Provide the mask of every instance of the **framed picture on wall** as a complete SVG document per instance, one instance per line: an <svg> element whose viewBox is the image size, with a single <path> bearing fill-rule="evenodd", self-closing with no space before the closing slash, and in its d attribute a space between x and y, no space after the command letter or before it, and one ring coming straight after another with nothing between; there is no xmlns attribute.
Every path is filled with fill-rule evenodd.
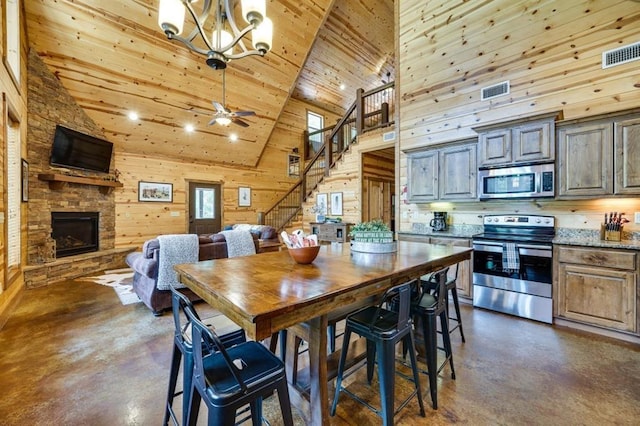
<svg viewBox="0 0 640 426"><path fill-rule="evenodd" d="M168 183L149 182L139 181L139 190L138 199L142 202L172 202L172 184Z"/></svg>
<svg viewBox="0 0 640 426"><path fill-rule="evenodd" d="M29 168L29 164L26 160L22 159L21 178L22 183L21 192L21 197L23 203L28 201Z"/></svg>
<svg viewBox="0 0 640 426"><path fill-rule="evenodd" d="M248 187L239 187L238 202L238 206L244 207L248 207L251 206L251 189Z"/></svg>
<svg viewBox="0 0 640 426"><path fill-rule="evenodd" d="M342 198L342 192L334 192L330 194L331 202L331 215L342 215L343 213Z"/></svg>
<svg viewBox="0 0 640 426"><path fill-rule="evenodd" d="M326 193L320 193L318 194L317 195L316 204L316 208L315 210L317 214L326 215L327 213L328 200L327 195Z"/></svg>

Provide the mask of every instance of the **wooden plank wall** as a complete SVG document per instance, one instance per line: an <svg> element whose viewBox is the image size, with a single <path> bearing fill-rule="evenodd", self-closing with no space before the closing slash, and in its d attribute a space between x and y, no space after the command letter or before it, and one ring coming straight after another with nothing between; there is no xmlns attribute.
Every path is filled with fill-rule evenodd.
<svg viewBox="0 0 640 426"><path fill-rule="evenodd" d="M21 24L20 36L21 78L18 87L14 82L5 61L0 65L0 91L2 95L0 99L0 109L2 128L0 135L0 184L0 218L0 279L0 328L4 325L10 312L17 303L24 287L24 278L22 272L22 267L9 270L7 264L7 249L6 245L7 237L7 191L10 186L14 188L15 183L8 183L6 165L6 141L8 120L9 116L20 123L21 143L21 158L27 158L26 138L27 118L26 91L26 48L27 44L24 29ZM21 203L21 239L23 243L21 259L26 259L27 224L27 203ZM3 24L0 33L0 54L5 58L5 28L4 24L5 8L4 0L0 5L0 14ZM21 19L23 14L21 10Z"/></svg>
<svg viewBox="0 0 640 426"><path fill-rule="evenodd" d="M116 247L140 246L148 239L160 234L183 233L188 229L188 217L187 193L189 181L222 183L224 208L222 225L238 223L257 223L258 212L267 211L297 180L287 176L287 154L297 147L302 153L302 134L306 127L306 109L318 109L303 102L291 99L287 104L275 129L270 138L257 167L248 167L186 163L170 159L124 153L115 153L115 166L121 173L120 179L125 187L116 191ZM173 183L173 203L138 202L138 182L142 181ZM251 207L238 207L238 187L251 187ZM325 113L326 122L337 120L335 114Z"/></svg>
<svg viewBox="0 0 640 426"><path fill-rule="evenodd" d="M314 195L318 193L326 193L331 199L330 194L336 192L342 192L343 209L342 222L359 223L362 219L362 190L361 186L363 169L362 164L362 154L366 152L392 148L395 144L382 141L382 130L377 130L358 137L358 143L352 146L349 151L319 186ZM306 232L310 231L309 223L315 221L315 215L310 209L316 203L315 196L309 199L303 206L303 228ZM330 207L331 201L329 201L329 209L328 216L336 216L330 214Z"/></svg>
<svg viewBox="0 0 640 426"><path fill-rule="evenodd" d="M472 127L561 110L566 120L636 108L640 100L639 61L603 70L601 66L601 52L640 41L640 3L628 0L559 1L547 0L517 0L424 2L420 0L396 2L398 25L398 65L396 83L399 96L399 139L400 151L475 137ZM555 215L560 227L597 229L604 211L640 211L640 200L627 198L580 201L458 203L400 204L400 230L409 232L413 223L428 223L435 209L453 212L452 223L481 224L481 214L495 212L524 212ZM489 101L480 101L480 88L510 80L511 94ZM406 155L400 154L399 185L406 186Z"/></svg>

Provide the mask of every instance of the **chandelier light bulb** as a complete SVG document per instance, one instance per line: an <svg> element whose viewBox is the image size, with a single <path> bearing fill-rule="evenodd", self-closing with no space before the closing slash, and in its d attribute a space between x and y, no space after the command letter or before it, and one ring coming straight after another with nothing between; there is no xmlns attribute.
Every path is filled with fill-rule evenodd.
<svg viewBox="0 0 640 426"><path fill-rule="evenodd" d="M166 34L178 35L182 33L184 23L185 13L186 10L181 1L182 0L160 0L159 8L158 21L159 25Z"/></svg>
<svg viewBox="0 0 640 426"><path fill-rule="evenodd" d="M273 24L270 19L265 17L262 22L253 32L253 45L255 49L260 51L264 54L271 49L273 33Z"/></svg>
<svg viewBox="0 0 640 426"><path fill-rule="evenodd" d="M216 50L220 50L226 46L231 44L233 40L233 36L229 32L224 29L220 30L220 42L218 45L218 31L214 28L212 36L212 44ZM232 54L233 46L227 50L223 52L224 55L228 55Z"/></svg>
<svg viewBox="0 0 640 426"><path fill-rule="evenodd" d="M260 24L260 23L266 15L266 4L265 0L242 0L241 3L242 14L246 22L255 26L256 25Z"/></svg>

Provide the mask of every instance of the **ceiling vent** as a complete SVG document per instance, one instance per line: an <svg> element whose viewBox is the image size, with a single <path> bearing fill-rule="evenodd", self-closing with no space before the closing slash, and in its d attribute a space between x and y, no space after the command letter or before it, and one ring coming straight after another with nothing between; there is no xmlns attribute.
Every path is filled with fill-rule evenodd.
<svg viewBox="0 0 640 426"><path fill-rule="evenodd" d="M486 100L494 98L500 96L504 95L509 94L510 88L509 81L506 81L487 87L481 89L481 100Z"/></svg>
<svg viewBox="0 0 640 426"><path fill-rule="evenodd" d="M383 133L383 141L385 142L389 142L395 140L395 131L391 131L389 132Z"/></svg>
<svg viewBox="0 0 640 426"><path fill-rule="evenodd" d="M602 68L604 69L633 61L640 59L640 42L636 43L619 48L603 52L602 55Z"/></svg>

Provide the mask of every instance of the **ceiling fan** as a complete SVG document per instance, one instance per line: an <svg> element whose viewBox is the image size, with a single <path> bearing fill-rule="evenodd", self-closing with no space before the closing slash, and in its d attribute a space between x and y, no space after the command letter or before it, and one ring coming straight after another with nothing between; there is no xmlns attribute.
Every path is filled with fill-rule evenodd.
<svg viewBox="0 0 640 426"><path fill-rule="evenodd" d="M222 73L222 103L219 103L214 100L212 103L217 110L208 124L211 125L218 123L218 124L226 126L232 123L245 127L249 127L249 124L238 117L250 116L255 115L255 111L237 111L233 112L226 108L224 104L225 100L226 85L225 76L225 71L223 68Z"/></svg>

